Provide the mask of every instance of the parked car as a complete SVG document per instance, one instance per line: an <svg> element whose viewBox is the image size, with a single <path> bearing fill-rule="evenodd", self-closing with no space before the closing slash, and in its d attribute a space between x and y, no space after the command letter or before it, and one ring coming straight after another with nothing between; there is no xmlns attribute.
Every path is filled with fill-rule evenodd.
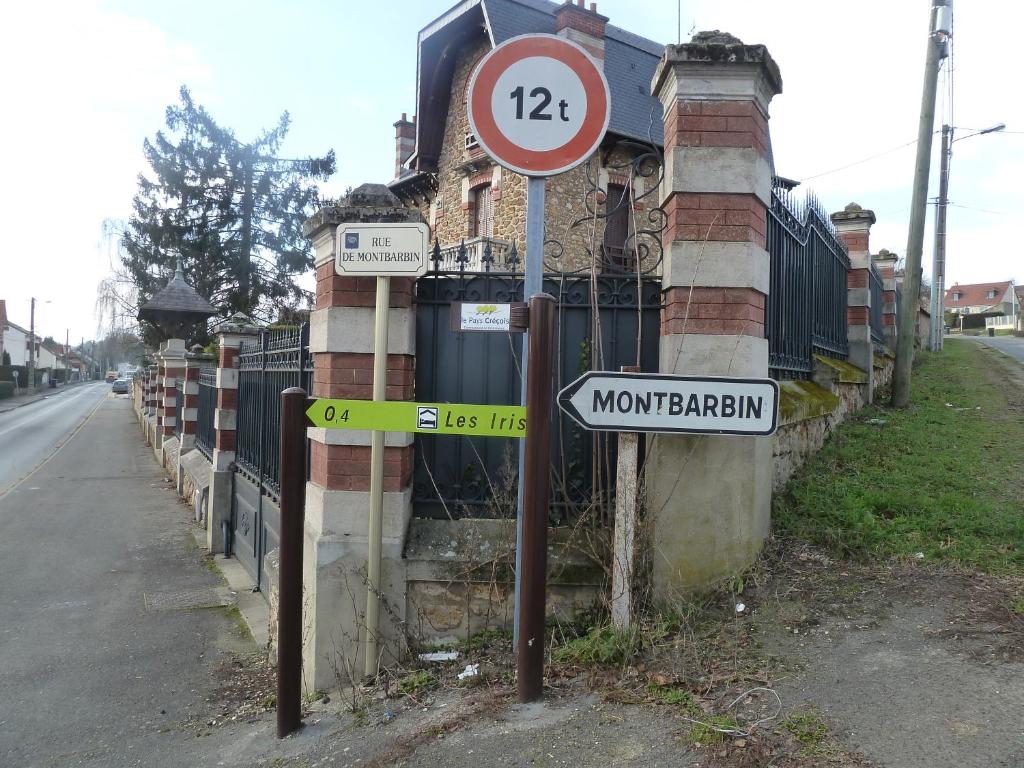
<svg viewBox="0 0 1024 768"><path fill-rule="evenodd" d="M118 375L116 371L108 371L106 374L105 379L107 383L111 383L118 379Z"/></svg>
<svg viewBox="0 0 1024 768"><path fill-rule="evenodd" d="M129 394L129 379L118 378L112 382L111 391L115 394Z"/></svg>

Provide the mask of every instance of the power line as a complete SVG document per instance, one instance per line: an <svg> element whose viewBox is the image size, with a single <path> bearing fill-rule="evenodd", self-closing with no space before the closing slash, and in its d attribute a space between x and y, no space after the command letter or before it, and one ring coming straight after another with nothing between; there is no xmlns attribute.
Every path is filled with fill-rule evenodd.
<svg viewBox="0 0 1024 768"><path fill-rule="evenodd" d="M916 144L917 139L908 142L884 151L839 167L812 175L804 177L800 179L801 183L863 164L876 159L893 153Z"/></svg>

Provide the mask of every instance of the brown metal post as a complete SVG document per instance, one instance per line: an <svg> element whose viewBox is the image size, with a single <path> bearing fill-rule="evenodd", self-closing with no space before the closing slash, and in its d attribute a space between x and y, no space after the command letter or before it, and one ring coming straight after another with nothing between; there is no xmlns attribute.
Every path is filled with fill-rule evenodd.
<svg viewBox="0 0 1024 768"><path fill-rule="evenodd" d="M280 439L280 557L278 619L277 738L283 738L301 727L302 605L302 576L304 509L306 474L306 425L307 393L302 388L294 387L281 392Z"/></svg>
<svg viewBox="0 0 1024 768"><path fill-rule="evenodd" d="M520 593L518 625L517 670L517 693L519 703L537 700L542 695L546 601L546 572L548 513L550 493L550 426L552 397L554 336L556 331L556 301L551 295L541 293L533 296L529 303L529 327L526 413L527 417L527 431L525 440L524 495L522 526Z"/></svg>

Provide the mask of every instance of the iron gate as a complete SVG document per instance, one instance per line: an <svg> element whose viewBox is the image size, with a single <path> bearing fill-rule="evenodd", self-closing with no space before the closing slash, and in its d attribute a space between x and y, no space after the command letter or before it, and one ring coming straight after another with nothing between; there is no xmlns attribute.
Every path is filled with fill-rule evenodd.
<svg viewBox="0 0 1024 768"><path fill-rule="evenodd" d="M451 330L451 305L455 302L522 302L523 274L491 272L477 273L438 271L421 278L416 284L416 399L421 402L479 403L502 405L519 404L522 335L495 333L458 333ZM597 276L550 274L544 278L544 290L558 299L558 327L556 376L551 395L589 369L618 370L623 365L640 365L643 371L657 371L661 285L658 279L618 274ZM413 492L414 514L419 517L510 517L514 511L517 470L517 440L417 434ZM605 434L585 431L554 407L552 411L552 525L572 523L597 500L611 498L615 461L614 444ZM598 506L608 516L608 504Z"/></svg>
<svg viewBox="0 0 1024 768"><path fill-rule="evenodd" d="M308 351L309 323L297 327L263 331L257 339L242 343L239 353L236 459L233 486L231 549L262 590L267 586L262 562L264 554L278 545L280 522L278 503L279 481L280 393L288 387L300 386L310 392L313 363Z"/></svg>

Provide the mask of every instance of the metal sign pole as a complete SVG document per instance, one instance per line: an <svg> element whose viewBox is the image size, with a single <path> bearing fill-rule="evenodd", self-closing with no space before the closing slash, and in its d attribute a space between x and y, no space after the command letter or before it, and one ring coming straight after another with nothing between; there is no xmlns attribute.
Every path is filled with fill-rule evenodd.
<svg viewBox="0 0 1024 768"><path fill-rule="evenodd" d="M373 429L371 437L370 511L368 533L367 595L366 612L366 635L364 665L364 672L367 677L375 677L377 673L378 639L381 571L384 445L385 431ZM376 283L376 296L373 373L373 402L386 401L388 329L390 294L390 277L378 275Z"/></svg>
<svg viewBox="0 0 1024 768"><path fill-rule="evenodd" d="M517 684L517 698L520 703L532 702L541 696L543 683L548 517L550 494L550 449L551 385L553 378L554 339L556 324L556 299L543 293L530 299L529 325L532 330L529 341L529 350L532 363L528 379L526 452L523 514L520 520L522 535L521 557L522 571L517 570L517 582L522 584L518 614L520 632L516 646Z"/></svg>
<svg viewBox="0 0 1024 768"><path fill-rule="evenodd" d="M524 301L529 302L532 296L542 292L543 280L544 212L545 204L545 177L532 177L528 178L527 197L526 244L526 256L524 270ZM513 647L518 647L521 586L525 473L526 439L520 439L519 443L516 524L516 549L514 607L514 628ZM530 333L528 329L523 337L522 348L520 405L526 405L528 389L529 341Z"/></svg>
<svg viewBox="0 0 1024 768"><path fill-rule="evenodd" d="M307 399L305 390L295 387L281 392L280 465L280 560L278 617L277 738L283 738L298 729L301 723L302 613L302 576L304 509L306 474L306 417Z"/></svg>

